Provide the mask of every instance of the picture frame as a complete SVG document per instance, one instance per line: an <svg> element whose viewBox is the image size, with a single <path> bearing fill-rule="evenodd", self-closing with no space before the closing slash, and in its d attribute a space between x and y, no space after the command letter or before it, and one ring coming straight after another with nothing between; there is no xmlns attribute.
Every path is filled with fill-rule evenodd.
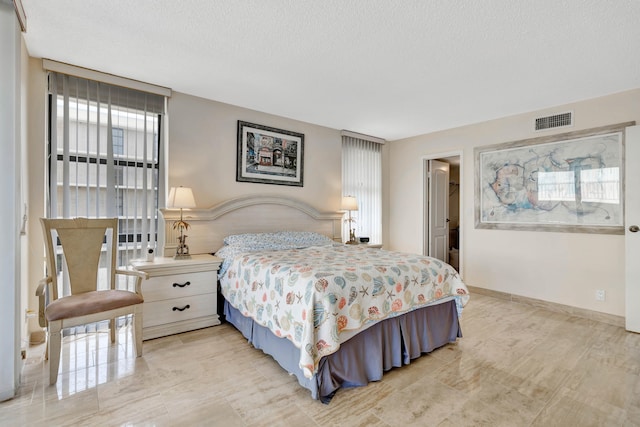
<svg viewBox="0 0 640 427"><path fill-rule="evenodd" d="M516 230L610 234L624 234L624 142L625 128L636 123L629 122L614 125L475 148L475 227L479 229Z"/></svg>
<svg viewBox="0 0 640 427"><path fill-rule="evenodd" d="M237 127L237 168L236 181L269 184L295 186L303 187L304 157L304 134L238 120Z"/></svg>

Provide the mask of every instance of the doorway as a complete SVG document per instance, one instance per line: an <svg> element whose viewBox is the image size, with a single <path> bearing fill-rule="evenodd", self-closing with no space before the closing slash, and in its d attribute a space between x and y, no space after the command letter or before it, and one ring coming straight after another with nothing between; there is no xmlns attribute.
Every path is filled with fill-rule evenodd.
<svg viewBox="0 0 640 427"><path fill-rule="evenodd" d="M462 275L462 211L462 152L456 152L424 157L424 217L424 232L423 253L446 262L453 266Z"/></svg>

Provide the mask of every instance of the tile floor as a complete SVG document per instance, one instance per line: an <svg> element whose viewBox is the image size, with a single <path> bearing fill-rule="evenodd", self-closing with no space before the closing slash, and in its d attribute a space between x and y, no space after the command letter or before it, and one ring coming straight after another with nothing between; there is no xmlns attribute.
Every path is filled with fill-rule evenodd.
<svg viewBox="0 0 640 427"><path fill-rule="evenodd" d="M484 425L491 426L640 426L640 335L629 333L618 327L482 295L473 295L462 319L463 338L413 362L408 366L387 372L383 380L361 388L340 390L328 406L311 400L309 392L302 388L269 357L250 347L236 330L227 325L146 341L143 358L135 358L129 330L121 331L116 345L110 345L107 332L66 340L63 347L62 364L57 385L48 387L48 364L42 360L43 346L31 347L24 370L23 383L16 398L0 404L0 426L128 425L185 426L210 425L239 426L450 426Z"/></svg>

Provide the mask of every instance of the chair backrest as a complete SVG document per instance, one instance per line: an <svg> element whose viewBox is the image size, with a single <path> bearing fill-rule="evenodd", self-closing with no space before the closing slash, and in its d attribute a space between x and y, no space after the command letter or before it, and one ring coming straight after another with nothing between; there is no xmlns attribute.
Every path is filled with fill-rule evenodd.
<svg viewBox="0 0 640 427"><path fill-rule="evenodd" d="M109 289L115 289L115 275L117 255L117 232L118 222L117 218L99 219L76 218L72 219L41 219L46 245L47 273L52 279L52 293L50 297L53 301L58 298L57 270L66 269L57 265L59 261L56 248L58 239L61 246L68 276L71 294L78 294L96 290L98 285L98 277L101 254L106 247L107 279L109 283Z"/></svg>

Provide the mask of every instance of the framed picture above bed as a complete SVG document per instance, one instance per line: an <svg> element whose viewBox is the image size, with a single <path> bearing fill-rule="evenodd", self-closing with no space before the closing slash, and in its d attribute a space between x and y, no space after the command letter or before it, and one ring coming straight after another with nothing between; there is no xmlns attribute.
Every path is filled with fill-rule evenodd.
<svg viewBox="0 0 640 427"><path fill-rule="evenodd" d="M615 125L475 148L475 220L476 228L514 230L577 232L607 234L624 234L624 129L634 123L622 123Z"/></svg>
<svg viewBox="0 0 640 427"><path fill-rule="evenodd" d="M238 120L237 133L237 170L236 181L241 182L247 182L296 186L303 187L304 134L246 122Z"/></svg>

